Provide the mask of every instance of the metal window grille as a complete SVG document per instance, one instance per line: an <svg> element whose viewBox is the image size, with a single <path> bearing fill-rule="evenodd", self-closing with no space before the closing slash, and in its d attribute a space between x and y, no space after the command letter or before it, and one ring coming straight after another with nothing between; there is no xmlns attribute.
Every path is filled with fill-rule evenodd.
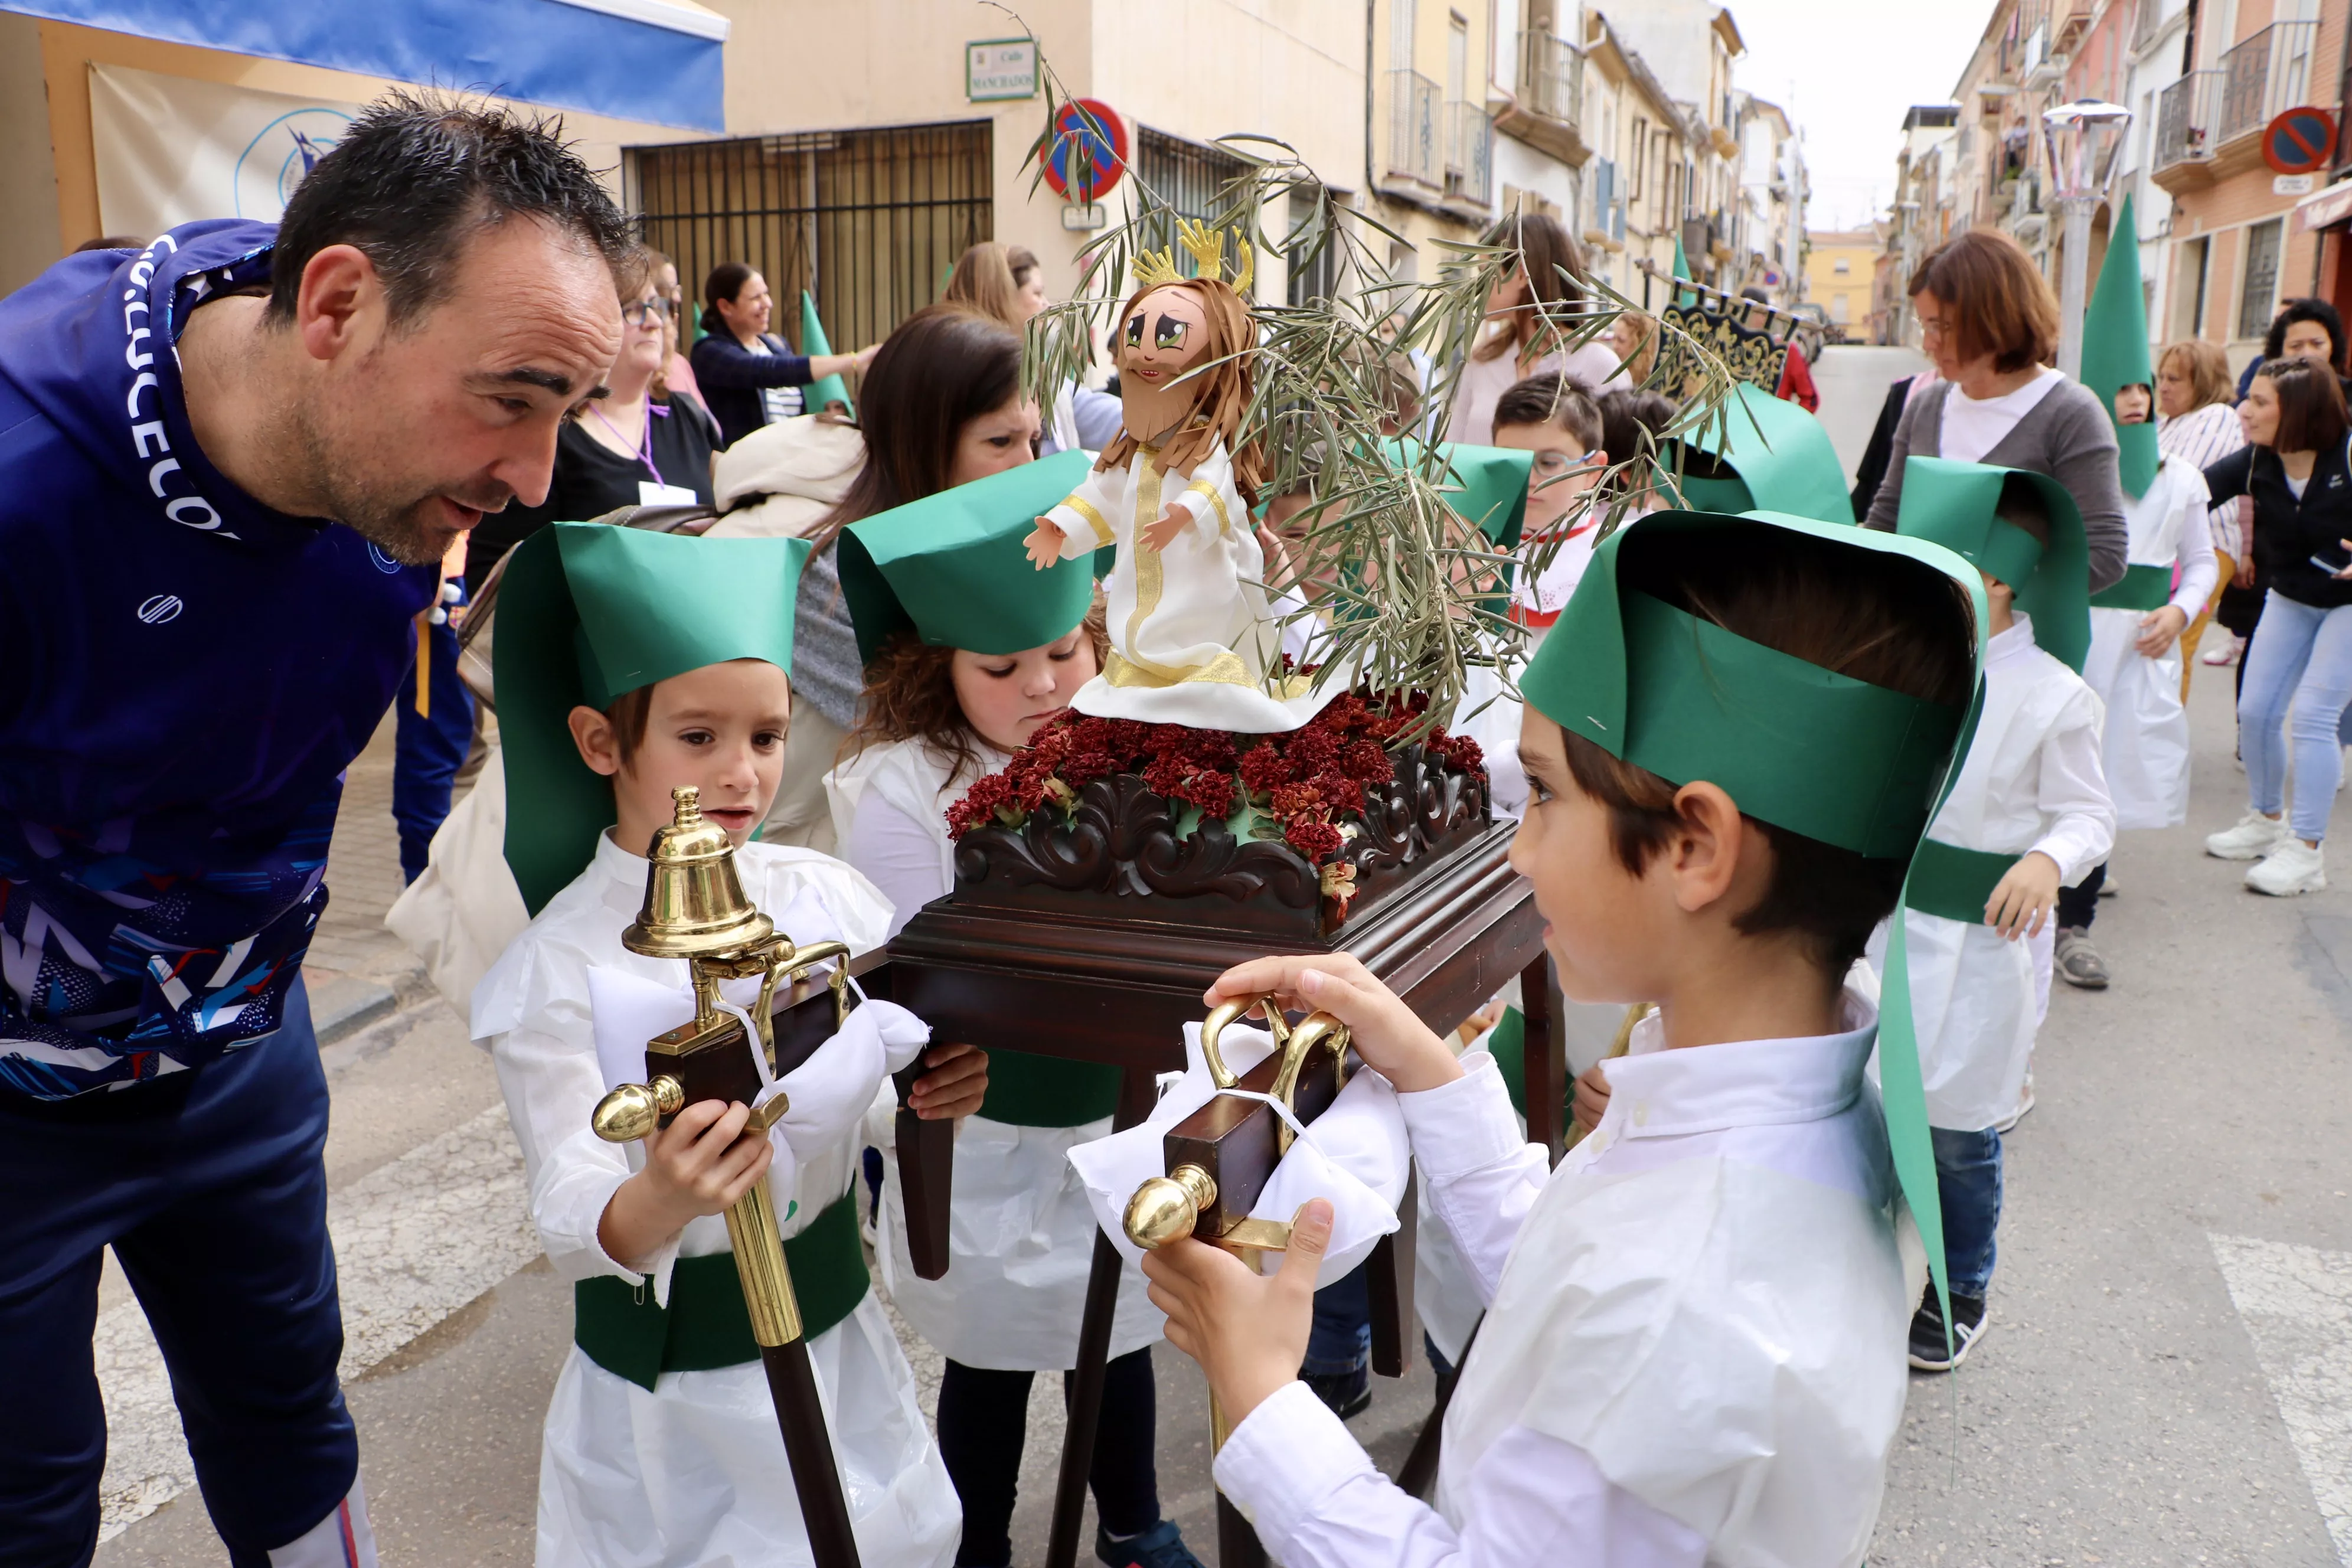
<svg viewBox="0 0 2352 1568"><path fill-rule="evenodd" d="M782 135L628 149L625 158L625 193L648 244L670 255L688 292L698 293L711 267L736 259L760 269L776 300L772 329L797 344L801 331L800 293L812 291L833 348L845 353L878 341L908 315L938 299L954 262L968 246L993 237L992 124L982 121Z"/></svg>
<svg viewBox="0 0 2352 1568"><path fill-rule="evenodd" d="M2244 271L2236 335L2241 340L2264 337L2270 325L2280 266L2284 220L2274 218L2250 226L2247 231Z"/></svg>
<svg viewBox="0 0 2352 1568"><path fill-rule="evenodd" d="M1249 174L1251 162L1226 150L1186 141L1147 127L1139 127L1136 158L1137 172L1156 197L1168 204L1167 210L1144 226L1144 244L1151 250L1172 247L1172 258L1181 275L1192 276L1197 269L1192 258L1176 240L1174 219L1181 217L1213 224L1230 216L1230 197L1235 182ZM1229 271L1234 260L1229 249L1227 262Z"/></svg>
<svg viewBox="0 0 2352 1568"><path fill-rule="evenodd" d="M1321 247L1312 255L1302 254L1318 222L1327 237L1337 225L1328 191L1320 185L1293 187L1287 195L1288 245L1297 253L1288 259L1286 299L1295 308L1330 298L1339 288L1342 253L1340 245L1327 237Z"/></svg>

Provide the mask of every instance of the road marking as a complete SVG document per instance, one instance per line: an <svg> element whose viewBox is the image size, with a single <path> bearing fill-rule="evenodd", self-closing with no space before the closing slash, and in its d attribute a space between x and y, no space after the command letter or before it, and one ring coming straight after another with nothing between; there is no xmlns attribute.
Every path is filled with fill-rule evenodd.
<svg viewBox="0 0 2352 1568"><path fill-rule="evenodd" d="M2352 1566L2352 1254L2246 1237L2209 1236L2231 1298L2249 1331L2312 1492L2342 1563Z"/></svg>
<svg viewBox="0 0 2352 1568"><path fill-rule="evenodd" d="M348 1383L534 1259L541 1251L529 1215L523 1163L502 1106L496 1106L330 1195L329 1224L335 1246L345 1342L339 1374ZM109 1540L194 1485L194 1473L160 1352L138 1303L130 1300L100 1315L93 1345L109 1420L108 1461L102 1484L100 1540Z"/></svg>

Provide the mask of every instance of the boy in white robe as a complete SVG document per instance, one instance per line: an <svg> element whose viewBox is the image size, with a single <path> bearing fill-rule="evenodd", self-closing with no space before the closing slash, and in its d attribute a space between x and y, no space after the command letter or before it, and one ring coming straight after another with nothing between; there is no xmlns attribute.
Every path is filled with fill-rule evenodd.
<svg viewBox="0 0 2352 1568"><path fill-rule="evenodd" d="M2000 1128L2013 1121L2026 1091L2032 1045L2045 1004L2032 940L2042 936L2063 889L2076 884L2112 850L2115 821L2100 761L2100 701L2076 673L2088 643L2087 560L2079 515L2065 489L2042 475L1941 459L1910 459L1897 531L1951 547L1982 571L1990 613L1982 712L1957 783L1933 823L1911 882L1905 919L1928 1117L1934 1134L1950 1287L1950 1331L1932 1294L1921 1301L1911 1331L1911 1364L1924 1371L1950 1371L1985 1331L2002 1194Z"/></svg>
<svg viewBox="0 0 2352 1568"><path fill-rule="evenodd" d="M1521 1137L1492 1058L1453 1053L1349 956L1260 959L1221 976L1208 1001L1265 993L1344 1019L1366 1061L1394 1083L1424 1184L1490 1300L1446 1419L1435 1510L1397 1490L1293 1374L1328 1210L1307 1205L1273 1279L1190 1238L1145 1260L1172 1342L1201 1361L1233 1429L1215 1462L1216 1480L1288 1568L1465 1567L1538 1563L1858 1564L1867 1550L1906 1387L1900 1342L1913 1300L1896 1243L1897 1182L1933 1231L1934 1185L1898 962L1885 1021L1843 982L1873 924L1887 913L1968 721L1982 598L1974 572L1935 547L1790 519L1662 512L1610 537L1522 684L1528 704L1521 747L1536 795L1512 850L1530 880L1565 990L1581 1001L1662 1003L1608 1074L1612 1092L1599 1128L1553 1171ZM1886 1054L1885 1111L1864 1072L1874 1041Z"/></svg>
<svg viewBox="0 0 2352 1568"><path fill-rule="evenodd" d="M851 1194L857 1118L880 1087L881 1060L838 1068L837 1040L787 1078L794 1099L846 1106L839 1123L773 1139L744 1131L748 1108L698 1102L638 1146L603 1142L590 1117L606 1089L642 1076L648 1012L682 1023L693 1015L685 962L631 953L621 942L646 894L646 848L677 786L697 785L704 816L737 838L734 861L747 897L796 941L839 940L859 952L885 941L892 910L866 878L817 851L740 842L762 819L782 769L793 598L804 541L701 539L558 523L520 547L505 578L497 661L509 801L506 854L534 919L477 988L472 1027L491 1051L527 1165L532 1218L554 1268L575 1281L575 1346L558 1379L542 1446L536 1560L541 1568L811 1563L807 1537L721 1215L755 1181L769 1184L863 1562L927 1568L950 1562L960 1516L945 1471L916 1405L912 1374L866 1280ZM979 1103L986 1058L953 1047L934 1049L912 1100L923 1115L957 1115ZM633 1035L599 1027L598 1009L638 1016Z"/></svg>
<svg viewBox="0 0 2352 1568"><path fill-rule="evenodd" d="M2105 402L2118 438L2118 474L2126 502L2127 565L2124 579L2091 597L2092 642L2081 674L2105 705L2102 760L2119 828L2155 829L2185 822L2188 803L2189 743L2180 636L2204 606L2221 575L2210 531L2208 491L2200 469L2158 450L2154 417L2153 371L2136 247L2111 247L2085 317L2082 383ZM2053 965L2058 976L2078 988L2105 989L2112 975L2089 934L2108 871L2104 862L2058 899ZM2130 218L2129 196L2118 222Z"/></svg>

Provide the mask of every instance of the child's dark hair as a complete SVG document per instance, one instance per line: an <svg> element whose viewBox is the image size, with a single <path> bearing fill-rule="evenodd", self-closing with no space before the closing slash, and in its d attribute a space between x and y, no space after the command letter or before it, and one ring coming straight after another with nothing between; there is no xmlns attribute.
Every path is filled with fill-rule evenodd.
<svg viewBox="0 0 2352 1568"><path fill-rule="evenodd" d="M977 776L981 770L980 739L962 712L950 673L955 649L927 644L911 633L900 632L885 642L866 668L858 721L841 748L845 759L870 747L903 741L920 741L950 765L951 781ZM1079 627L1092 646L1098 668L1108 649L1106 606L1098 595Z"/></svg>
<svg viewBox="0 0 2352 1568"><path fill-rule="evenodd" d="M1619 581L1752 641L1853 678L1930 701L1963 708L1970 697L1972 635L1968 598L1954 582L1928 567L1760 526L1710 533L1701 542L1686 533L1628 535L1619 559ZM1733 921L1744 935L1792 932L1827 975L1840 976L1862 953L1873 929L1895 909L1907 862L1872 858L1747 816L1772 847L1774 867L1764 897ZM1675 784L1613 756L1577 733L1563 731L1567 762L1579 787L1610 809L1613 852L1626 870L1638 876L1681 826Z"/></svg>
<svg viewBox="0 0 2352 1568"><path fill-rule="evenodd" d="M1658 452L1661 434L1674 419L1676 410L1672 401L1656 392L1621 387L1604 394L1596 403L1601 424L1601 444L1614 465L1629 462Z"/></svg>
<svg viewBox="0 0 2352 1568"><path fill-rule="evenodd" d="M652 698L656 682L619 694L604 711L614 731L615 745L621 765L625 768L631 764L636 752L643 745L649 725Z"/></svg>
<svg viewBox="0 0 2352 1568"><path fill-rule="evenodd" d="M1576 437L1589 452L1603 448L1602 417L1591 396L1581 384L1559 373L1547 373L1521 379L1505 391L1496 403L1493 424L1497 431L1509 426L1556 426Z"/></svg>

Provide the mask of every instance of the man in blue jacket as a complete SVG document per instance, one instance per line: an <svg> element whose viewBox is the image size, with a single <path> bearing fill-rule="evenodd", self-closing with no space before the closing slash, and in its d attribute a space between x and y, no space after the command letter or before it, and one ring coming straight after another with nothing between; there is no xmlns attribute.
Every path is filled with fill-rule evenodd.
<svg viewBox="0 0 2352 1568"><path fill-rule="evenodd" d="M373 1562L352 1429L335 1375L342 1339L321 1161L329 1106L299 966L327 898L323 868L344 771L380 721L413 654L412 620L438 590L436 565L457 536L509 501L543 499L561 417L595 391L621 333L611 264L629 244L625 223L590 171L549 132L499 110L394 94L367 111L297 190L280 226L221 220L182 225L140 251L75 255L0 303L0 1566L85 1564L95 1550L106 1431L90 1349L103 1248L111 1245L163 1346L206 1505L236 1568Z"/></svg>

